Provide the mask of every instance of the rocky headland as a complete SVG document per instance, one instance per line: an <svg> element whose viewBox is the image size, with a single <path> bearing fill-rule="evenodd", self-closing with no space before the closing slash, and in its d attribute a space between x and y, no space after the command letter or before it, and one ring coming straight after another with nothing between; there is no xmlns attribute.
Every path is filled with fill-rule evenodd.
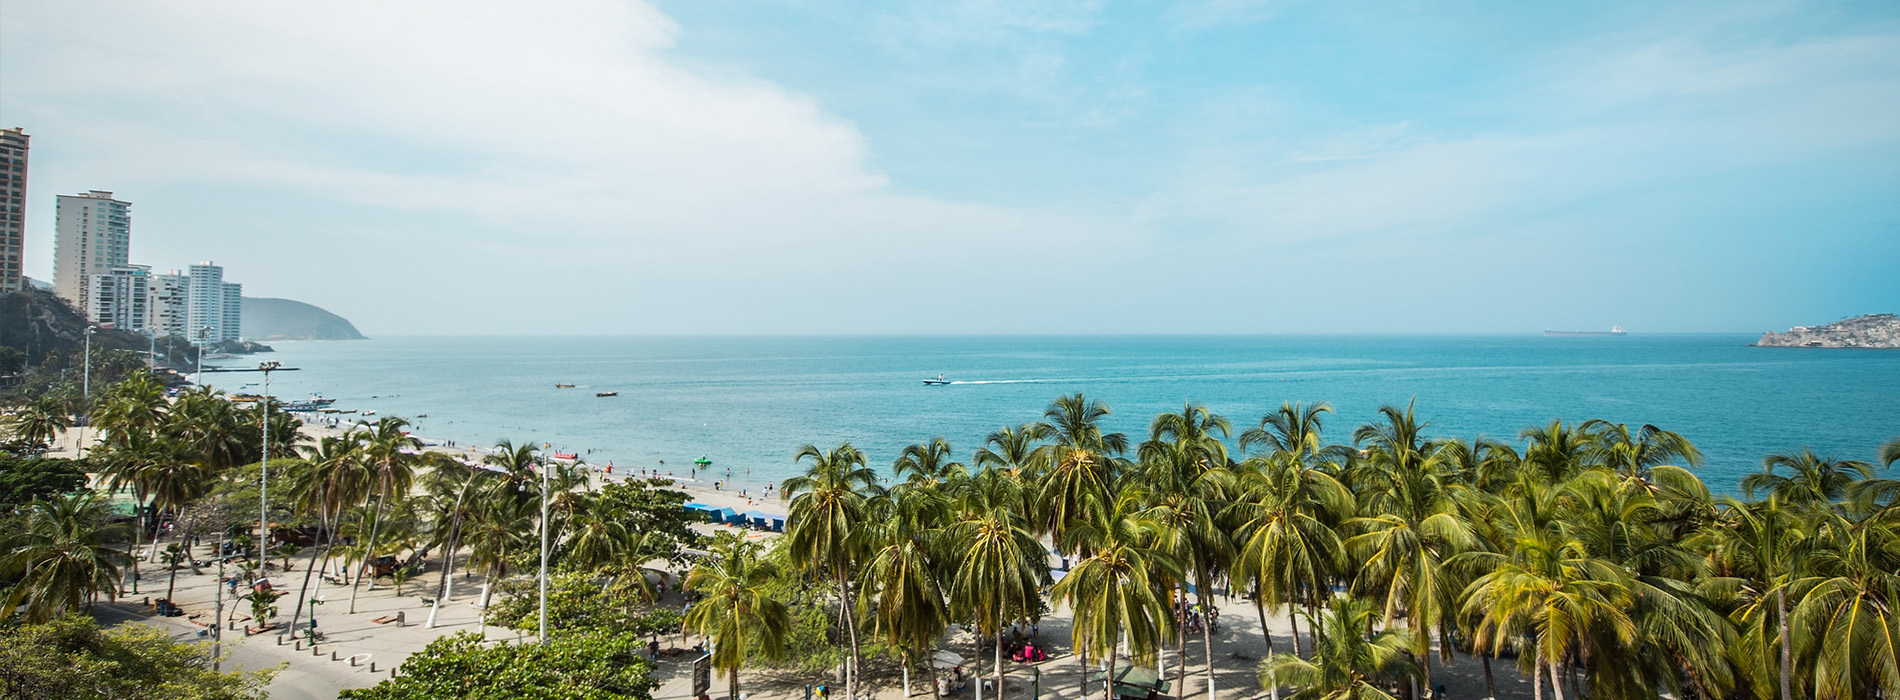
<svg viewBox="0 0 1900 700"><path fill-rule="evenodd" d="M1888 313L1859 316L1820 326L1797 326L1786 332L1766 332L1754 345L1758 347L1866 348L1871 349L1900 349L1900 316Z"/></svg>

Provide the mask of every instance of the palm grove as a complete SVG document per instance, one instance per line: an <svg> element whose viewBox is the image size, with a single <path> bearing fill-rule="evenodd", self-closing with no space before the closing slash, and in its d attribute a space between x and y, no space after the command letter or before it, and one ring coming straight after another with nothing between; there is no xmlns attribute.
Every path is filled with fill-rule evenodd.
<svg viewBox="0 0 1900 700"><path fill-rule="evenodd" d="M612 609L550 603L552 635L610 644L597 630L701 633L713 642L713 662L737 693L740 668L795 656L840 660L847 697L859 696L861 662L870 654L897 659L906 690L954 624L996 642L987 663L1001 693L1003 637L1061 608L1070 612L1077 683L1122 664L1154 665L1164 650L1204 666L1192 685L1184 662L1169 668L1182 695L1216 690L1211 630L1190 631L1188 610L1216 611L1225 594L1245 601L1262 626L1261 688L1302 698L1412 696L1457 655L1511 664L1552 697L1871 698L1900 696L1895 640L1900 638L1900 481L1876 478L1873 465L1800 453L1773 456L1738 486L1745 499L1714 494L1692 474L1701 457L1688 441L1663 429L1591 421L1525 429L1517 442L1430 438L1411 407L1386 407L1342 441L1326 431L1327 405L1284 404L1243 429L1195 404L1155 417L1144 440L1103 429L1109 408L1077 394L1057 399L1040 422L999 429L963 461L941 437L903 449L887 483L858 448L803 446L795 456L803 474L782 483L790 510L786 535L764 545L737 537L699 538L680 524L678 493L632 482L595 488L578 467L548 464L532 446L503 443L479 465L425 450L392 418L309 443L293 418L271 415L271 520L320 534L290 606L290 628L326 583L311 573L341 564L350 602L379 576L398 588L425 568L436 572L435 604L450 598L457 565L482 575L482 602L541 563L543 470L549 478L548 559L580 599L614 593ZM149 379L136 376L103 392L91 408L101 441L87 461L141 504L135 528L107 524L99 494L52 495L24 505L3 554L7 598L29 620L46 619L119 594L141 543L168 532L173 542L141 550L170 576L197 563L178 543L197 534L253 549L261 434L257 415L209 389L170 398ZM681 620L656 611L646 568L688 564L687 548L701 550L684 581L697 600ZM66 427L61 408L43 402L18 409L7 424L16 443L44 442ZM528 596L507 596L488 613L494 623L533 629ZM1292 612L1287 630L1270 630L1268 612ZM1900 460L1900 439L1882 447L1881 462ZM1073 564L1055 581L1049 550Z"/></svg>

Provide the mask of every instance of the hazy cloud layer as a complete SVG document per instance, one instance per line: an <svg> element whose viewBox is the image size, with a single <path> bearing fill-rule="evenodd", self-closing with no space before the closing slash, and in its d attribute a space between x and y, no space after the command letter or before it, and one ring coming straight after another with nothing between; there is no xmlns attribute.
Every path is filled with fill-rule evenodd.
<svg viewBox="0 0 1900 700"><path fill-rule="evenodd" d="M213 257L253 295L301 298L351 317L368 333L1357 332L1524 331L1555 325L1749 331L1900 307L1900 285L1875 261L1900 255L1900 27L1891 15L1844 17L1784 4L1654 12L1610 6L1588 17L1397 13L1295 3L1189 3L1140 11L1097 4L967 2L935 5L717 7L604 3L12 3L0 17L0 121L34 134L28 273L50 276L53 194L98 188L134 201L134 261L172 268Z"/></svg>

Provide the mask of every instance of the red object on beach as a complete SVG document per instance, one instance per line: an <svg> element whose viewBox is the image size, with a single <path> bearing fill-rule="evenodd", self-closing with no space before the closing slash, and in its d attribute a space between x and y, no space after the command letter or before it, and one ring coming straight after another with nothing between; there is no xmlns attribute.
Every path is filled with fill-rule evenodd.
<svg viewBox="0 0 1900 700"><path fill-rule="evenodd" d="M574 460L578 458L578 453L566 453L556 452L551 455L554 459Z"/></svg>

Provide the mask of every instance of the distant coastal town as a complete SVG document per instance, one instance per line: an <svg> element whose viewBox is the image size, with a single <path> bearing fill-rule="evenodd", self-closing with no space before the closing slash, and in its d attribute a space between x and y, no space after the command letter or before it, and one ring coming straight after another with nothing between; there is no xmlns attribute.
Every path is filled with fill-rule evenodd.
<svg viewBox="0 0 1900 700"><path fill-rule="evenodd" d="M1900 349L1900 316L1890 313L1857 316L1821 326L1797 326L1784 333L1767 332L1754 344L1759 347L1855 348L1870 349Z"/></svg>

